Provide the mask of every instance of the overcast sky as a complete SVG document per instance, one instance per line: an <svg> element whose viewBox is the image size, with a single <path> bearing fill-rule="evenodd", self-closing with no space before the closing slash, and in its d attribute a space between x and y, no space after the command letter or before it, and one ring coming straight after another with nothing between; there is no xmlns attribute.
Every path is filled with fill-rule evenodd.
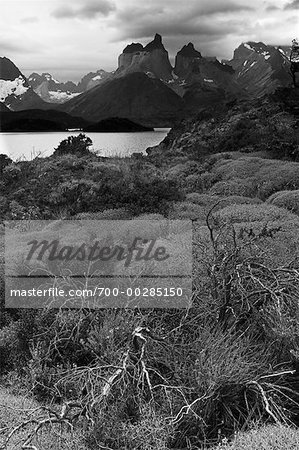
<svg viewBox="0 0 299 450"><path fill-rule="evenodd" d="M221 58L231 58L234 49L243 41L262 41L269 44L288 45L292 39L299 34L299 0L146 0L18 0L0 0L0 56L8 56L27 77L32 71L41 72L49 72L61 80L71 79L77 81L87 72L99 69L114 70L117 66L117 58L127 43L135 42L148 43L156 32L162 34L164 44L172 59L181 46L190 41L205 55L215 55Z"/></svg>

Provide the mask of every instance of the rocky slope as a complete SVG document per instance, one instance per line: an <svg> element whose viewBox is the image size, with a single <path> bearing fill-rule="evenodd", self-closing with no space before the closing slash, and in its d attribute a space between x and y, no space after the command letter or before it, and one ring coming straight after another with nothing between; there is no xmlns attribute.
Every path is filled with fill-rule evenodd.
<svg viewBox="0 0 299 450"><path fill-rule="evenodd" d="M215 58L211 58L203 57L199 51L194 48L194 46L191 42L184 46L177 54L175 61L174 75L176 79L172 84L173 88L177 83L182 90L181 94L186 104L186 112L192 113L212 104L220 103L231 98L242 97L245 95L244 89L234 80L234 70L231 66L221 63Z"/></svg>
<svg viewBox="0 0 299 450"><path fill-rule="evenodd" d="M59 108L73 115L82 115L86 120L97 121L112 117L117 117L126 118L146 126L171 126L179 118L183 116L184 101L177 94L170 89L160 80L151 78L140 72L133 72L121 77L114 78L82 94L66 103Z"/></svg>
<svg viewBox="0 0 299 450"><path fill-rule="evenodd" d="M33 90L30 86L27 79L10 59L4 57L0 59L0 102L6 105L11 110L20 110L38 108L46 109L48 106Z"/></svg>
<svg viewBox="0 0 299 450"><path fill-rule="evenodd" d="M235 71L234 78L238 83L242 87L252 96L260 96L267 93L274 92L277 87L286 87L291 85L291 78L289 72L290 65L286 50L266 45L261 42L249 42L240 45L235 51L233 58L229 63Z"/></svg>
<svg viewBox="0 0 299 450"><path fill-rule="evenodd" d="M91 72L84 76L80 81L77 86L77 92L84 92L102 83L106 80L113 76L113 72L108 72L102 69L99 70L95 72Z"/></svg>
<svg viewBox="0 0 299 450"><path fill-rule="evenodd" d="M183 47L177 54L175 59L175 63L174 72L177 76L181 78L188 77L191 73L195 73L199 71L199 66L201 59L202 61L202 56L200 52L195 49L193 43L189 42L188 44L183 46Z"/></svg>
<svg viewBox="0 0 299 450"><path fill-rule="evenodd" d="M280 88L274 93L261 98L225 103L216 110L212 107L195 116L185 119L171 130L166 137L158 146L150 148L147 151L152 158L166 161L167 156L176 157L187 156L199 160L213 154L234 151L258 154L267 154L299 160L299 135L298 131L299 101L299 91L291 88Z"/></svg>

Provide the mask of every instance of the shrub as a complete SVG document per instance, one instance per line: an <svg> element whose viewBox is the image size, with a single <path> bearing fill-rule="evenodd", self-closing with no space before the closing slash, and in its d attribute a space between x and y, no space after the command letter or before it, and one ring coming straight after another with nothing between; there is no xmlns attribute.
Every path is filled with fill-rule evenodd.
<svg viewBox="0 0 299 450"><path fill-rule="evenodd" d="M2 172L5 167L10 164L14 162L5 154L0 154L0 172Z"/></svg>
<svg viewBox="0 0 299 450"><path fill-rule="evenodd" d="M297 450L299 447L299 431L296 429L284 426L269 425L253 429L245 433L238 433L232 443L220 445L214 449L221 450Z"/></svg>
<svg viewBox="0 0 299 450"><path fill-rule="evenodd" d="M212 173L222 181L213 185L212 192L217 194L234 195L256 196L264 200L274 193L285 189L292 190L299 188L299 163L290 162L265 159L254 157L242 157L234 161L226 160L221 160L212 168Z"/></svg>
<svg viewBox="0 0 299 450"><path fill-rule="evenodd" d="M186 201L194 203L203 206L208 206L208 207L214 204L220 200L221 198L220 196L208 194L203 194L196 192L191 192L193 193L188 193L186 196Z"/></svg>
<svg viewBox="0 0 299 450"><path fill-rule="evenodd" d="M211 207L217 203L220 203L217 205L217 209L221 209L225 207L225 206L243 204L261 204L262 202L260 199L235 195L227 196L228 197L223 197L219 195L205 194L200 194L195 192L186 195L186 200L190 201L196 204L208 207Z"/></svg>
<svg viewBox="0 0 299 450"><path fill-rule="evenodd" d="M296 190L292 191L280 191L272 195L267 201L269 203L279 207L287 209L296 214L299 214L299 190Z"/></svg>
<svg viewBox="0 0 299 450"><path fill-rule="evenodd" d="M81 133L77 136L70 136L62 141L54 151L53 155L54 157L61 156L66 154L70 154L77 155L78 157L87 156L91 154L89 149L92 145L92 141L89 137Z"/></svg>
<svg viewBox="0 0 299 450"><path fill-rule="evenodd" d="M92 213L87 212L85 213L80 213L75 216L74 215L74 219L93 220L127 220L132 218L132 215L127 209L123 208L120 208L116 209L108 209L103 211Z"/></svg>
<svg viewBox="0 0 299 450"><path fill-rule="evenodd" d="M16 163L12 163L14 162L11 163L5 166L2 172L3 174L4 181L9 183L15 181L20 178L21 172L21 167Z"/></svg>
<svg viewBox="0 0 299 450"><path fill-rule="evenodd" d="M236 223L247 222L262 222L285 221L289 219L294 218L294 216L282 208L279 208L273 205L265 204L258 205L242 204L236 205L231 205L219 210L214 216L222 222Z"/></svg>
<svg viewBox="0 0 299 450"><path fill-rule="evenodd" d="M13 395L3 388L1 388L0 393L1 397L0 420L1 425L0 446L4 449L5 430L11 431L15 428L19 427L20 423L29 421L33 418L37 422L29 424L25 427L21 427L13 436L5 448L8 450L15 450L20 449L30 433L33 432L36 425L40 419L42 412L41 405L27 395ZM45 450L63 450L67 449L80 450L88 450L88 446L85 446L84 437L79 425L76 430L72 430L68 427L63 427L60 425L51 424L51 426L41 428L32 442L32 447Z"/></svg>
<svg viewBox="0 0 299 450"><path fill-rule="evenodd" d="M254 188L252 180L244 180L240 178L234 178L230 180L216 182L210 190L211 194L222 196L241 196L250 197L255 195L256 189Z"/></svg>
<svg viewBox="0 0 299 450"><path fill-rule="evenodd" d="M171 219L180 219L180 220L184 219L199 220L204 221L206 217L206 210L203 206L197 205L191 202L177 202L172 205L172 207L168 214L168 218Z"/></svg>
<svg viewBox="0 0 299 450"><path fill-rule="evenodd" d="M93 428L86 437L87 442L92 449L99 442L103 442L110 447L115 448L115 444L119 448L129 450L165 450L169 449L168 443L172 436L172 430L163 416L159 415L151 406L144 405L141 410L141 417L139 421L132 423L129 421L119 421L119 410L112 410L112 416L99 418L96 422Z"/></svg>

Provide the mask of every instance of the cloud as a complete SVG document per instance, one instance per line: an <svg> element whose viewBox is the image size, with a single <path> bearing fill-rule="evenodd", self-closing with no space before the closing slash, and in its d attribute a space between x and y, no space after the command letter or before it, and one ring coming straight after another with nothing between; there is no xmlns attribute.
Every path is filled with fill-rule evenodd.
<svg viewBox="0 0 299 450"><path fill-rule="evenodd" d="M197 36L197 38L208 37L211 39L235 33L240 32L247 27L247 22L242 15L239 19L234 13L232 16L220 15L212 21L210 15L226 11L230 8L234 8L235 4L229 3L224 5L223 1L216 0L207 2L202 1L199 6L196 2L188 8L167 9L156 5L142 7L128 8L118 11L116 15L112 20L116 36L114 41L119 41L127 39L149 39L157 32L166 37L177 37L179 41L179 36ZM239 4L238 8L242 9L247 7Z"/></svg>
<svg viewBox="0 0 299 450"><path fill-rule="evenodd" d="M71 18L88 19L92 19L100 15L103 16L108 16L111 12L115 10L116 8L114 4L108 0L98 0L97 2L93 1L85 4L78 8L74 8L73 6L62 6L54 10L51 15L56 18L60 19Z"/></svg>
<svg viewBox="0 0 299 450"><path fill-rule="evenodd" d="M194 9L194 12L198 14L204 15L227 14L236 12L247 11L253 11L254 9L253 7L243 4L238 4L230 1L226 2L216 0L212 1L204 1Z"/></svg>
<svg viewBox="0 0 299 450"><path fill-rule="evenodd" d="M273 4L268 5L265 9L265 11L269 11L268 12L280 10L281 9L277 6Z"/></svg>
<svg viewBox="0 0 299 450"><path fill-rule="evenodd" d="M26 17L22 19L21 18L21 23L36 23L40 20L36 17L34 16L30 17Z"/></svg>
<svg viewBox="0 0 299 450"><path fill-rule="evenodd" d="M211 39L224 37L230 34L238 33L242 34L243 30L247 28L248 24L248 17L245 20L243 12L254 13L255 9L247 4L249 3L244 1L235 2L228 0L226 3L222 0L188 0L188 7L184 6L181 1L172 0L172 3L166 1L161 5L161 1L157 0L151 0L150 5L130 4L118 9L115 15L113 15L110 21L110 27L115 29L113 42L129 39L135 40L149 39L157 32L166 37L171 38L180 37L197 36L197 40L207 37Z"/></svg>
<svg viewBox="0 0 299 450"><path fill-rule="evenodd" d="M25 51L29 50L29 48L25 46L4 40L1 40L0 43L2 54L9 52L16 53Z"/></svg>
<svg viewBox="0 0 299 450"><path fill-rule="evenodd" d="M286 10L295 9L299 9L299 0L294 0L291 2L286 4L284 8Z"/></svg>

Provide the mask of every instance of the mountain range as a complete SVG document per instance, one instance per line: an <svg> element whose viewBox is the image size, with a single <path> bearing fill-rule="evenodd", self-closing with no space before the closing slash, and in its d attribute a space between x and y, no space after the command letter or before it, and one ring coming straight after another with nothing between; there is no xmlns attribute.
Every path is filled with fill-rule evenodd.
<svg viewBox="0 0 299 450"><path fill-rule="evenodd" d="M0 58L0 102L12 111L24 109L56 109L95 122L112 117L120 117L129 119L147 126L171 126L176 120L201 110L211 105L217 105L236 99L260 97L275 91L279 87L287 87L291 85L289 51L288 47L277 47L266 45L261 42L252 42L242 43L234 52L233 58L229 61L220 61L213 57L205 57L191 42L183 46L176 54L174 68L170 62L168 53L164 46L162 36L157 33L153 40L146 45L134 42L126 46L118 59L118 68L113 72L107 72L102 69L86 74L77 85L71 81L61 83L48 73L32 73L27 79L9 58Z"/></svg>
<svg viewBox="0 0 299 450"><path fill-rule="evenodd" d="M79 83L75 84L73 81L61 82L55 79L51 74L47 73L38 74L34 72L28 78L28 83L32 88L44 101L54 103L63 103L88 90L102 83L102 81L108 79L113 74L102 69L98 70L98 71L89 73L82 78Z"/></svg>

